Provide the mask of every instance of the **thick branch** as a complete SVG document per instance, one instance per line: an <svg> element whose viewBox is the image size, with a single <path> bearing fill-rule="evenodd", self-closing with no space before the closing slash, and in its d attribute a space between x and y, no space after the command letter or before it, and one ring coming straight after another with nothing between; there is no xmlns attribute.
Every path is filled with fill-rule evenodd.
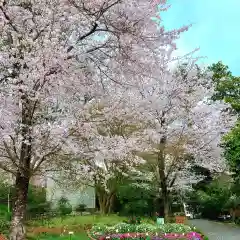
<svg viewBox="0 0 240 240"><path fill-rule="evenodd" d="M5 171L14 175L16 175L16 172L15 171L8 168L1 163L0 164L0 169L4 170Z"/></svg>
<svg viewBox="0 0 240 240"><path fill-rule="evenodd" d="M98 25L96 22L92 27L89 32L88 32L82 36L80 36L77 38L77 42L79 42L91 35L95 32L98 26ZM69 52L75 47L71 46L67 49L67 52Z"/></svg>
<svg viewBox="0 0 240 240"><path fill-rule="evenodd" d="M12 27L14 31L18 33L18 29L17 29L15 25L14 27L14 23L13 25L12 21L8 15L3 7L4 6L0 6L0 10L1 10L5 18L8 22L11 27Z"/></svg>
<svg viewBox="0 0 240 240"><path fill-rule="evenodd" d="M56 146L49 152L42 157L37 164L35 168L34 166L36 163L37 162L33 163L32 169L33 167L33 172L37 172L42 164L46 159L52 155L53 155L59 151L60 150L60 146L58 145Z"/></svg>

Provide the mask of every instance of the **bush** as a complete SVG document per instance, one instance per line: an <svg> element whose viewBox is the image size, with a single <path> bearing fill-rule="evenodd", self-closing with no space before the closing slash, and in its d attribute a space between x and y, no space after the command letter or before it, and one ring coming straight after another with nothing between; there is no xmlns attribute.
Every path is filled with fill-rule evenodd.
<svg viewBox="0 0 240 240"><path fill-rule="evenodd" d="M60 215L62 220L63 220L64 217L69 214L72 213L72 208L71 204L70 204L68 199L64 197L61 197L58 202L58 206L57 209Z"/></svg>
<svg viewBox="0 0 240 240"><path fill-rule="evenodd" d="M173 215L178 216L186 216L184 212L177 212Z"/></svg>
<svg viewBox="0 0 240 240"><path fill-rule="evenodd" d="M10 228L10 221L9 221L6 219L0 219L0 227L1 233L4 233L8 232L9 228Z"/></svg>
<svg viewBox="0 0 240 240"><path fill-rule="evenodd" d="M213 183L207 185L204 191L203 190L199 190L192 192L189 196L189 200L188 204L190 204L194 210L195 208L196 210L196 206L198 206L198 213L201 213L202 217L211 219L216 220L226 207L229 200L231 196L231 191L229 191L229 185L225 184L220 184L220 183L216 181L217 182L211 182Z"/></svg>
<svg viewBox="0 0 240 240"><path fill-rule="evenodd" d="M167 223L175 223L176 221L176 220L175 216L168 216L166 222Z"/></svg>
<svg viewBox="0 0 240 240"><path fill-rule="evenodd" d="M28 198L27 213L31 215L31 216L35 214L44 213L49 209L50 204L46 202L46 190L43 188L37 187L30 185L29 187L28 194ZM11 218L11 214L8 213L8 204L9 198L8 200L8 195L9 193L10 203L10 209L11 209L14 199L15 194L15 190L14 187L6 183L0 183L0 196L1 200L0 209L0 218L5 218L6 216L9 221Z"/></svg>
<svg viewBox="0 0 240 240"><path fill-rule="evenodd" d="M122 213L127 216L132 215L140 215L142 216L147 213L149 208L147 200L143 199L139 199L139 200L130 201L130 202L124 204L122 209Z"/></svg>
<svg viewBox="0 0 240 240"><path fill-rule="evenodd" d="M11 219L11 212L8 212L8 207L5 205L0 205L0 219L4 219L10 221Z"/></svg>
<svg viewBox="0 0 240 240"><path fill-rule="evenodd" d="M154 198L155 194L154 189L149 188L145 188L140 185L135 185L129 180L122 185L118 186L117 194L117 198L120 204L118 211L120 215L129 216L134 215L141 216L150 215L154 210Z"/></svg>
<svg viewBox="0 0 240 240"><path fill-rule="evenodd" d="M123 233L135 231L136 226L131 224L125 223L121 223L114 225L113 230L114 228L114 233L119 232L119 233Z"/></svg>
<svg viewBox="0 0 240 240"><path fill-rule="evenodd" d="M124 221L125 223L132 224L141 224L141 219L142 218L138 217L131 216L129 219Z"/></svg>
<svg viewBox="0 0 240 240"><path fill-rule="evenodd" d="M240 217L236 217L234 222L239 225L240 225Z"/></svg>
<svg viewBox="0 0 240 240"><path fill-rule="evenodd" d="M183 224L166 224L159 226L158 226L154 224L145 223L136 225L137 224L120 223L113 226L109 227L101 225L97 225L93 226L90 232L93 237L99 239L100 236L105 236L113 234L138 233L143 233L141 234L147 233L151 234L156 235L156 233L162 234L164 233L168 234L172 233L177 234L186 234L192 231L191 227Z"/></svg>
<svg viewBox="0 0 240 240"><path fill-rule="evenodd" d="M27 212L31 214L32 215L42 214L45 213L50 212L51 208L51 203L49 202L44 202L46 203L41 203L37 205L33 204L27 206Z"/></svg>
<svg viewBox="0 0 240 240"><path fill-rule="evenodd" d="M141 224L137 226L136 227L135 233L136 232L143 233L148 232L153 232L151 233L156 232L159 230L158 226L151 224Z"/></svg>
<svg viewBox="0 0 240 240"><path fill-rule="evenodd" d="M191 231L191 227L187 225L174 223L166 223L168 224L161 225L158 227L161 232L168 233L186 233Z"/></svg>
<svg viewBox="0 0 240 240"><path fill-rule="evenodd" d="M82 213L86 211L86 205L84 204L79 204L75 209L75 211L81 214L82 216Z"/></svg>

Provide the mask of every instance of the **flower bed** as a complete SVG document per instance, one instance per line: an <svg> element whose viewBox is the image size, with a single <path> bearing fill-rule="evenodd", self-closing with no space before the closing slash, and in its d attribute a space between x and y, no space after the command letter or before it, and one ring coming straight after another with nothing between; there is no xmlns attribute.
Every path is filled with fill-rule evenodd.
<svg viewBox="0 0 240 240"><path fill-rule="evenodd" d="M143 233L133 233L117 234L113 234L99 237L98 239L101 240L123 240L121 239L130 240L168 240L172 239L179 240L203 240L202 236L198 233L194 232L189 232L191 233L176 234L172 233L164 234L159 234L155 235Z"/></svg>
<svg viewBox="0 0 240 240"><path fill-rule="evenodd" d="M110 227L103 225L97 225L93 226L89 233L89 238L96 240L118 240L122 239L131 240L165 240L169 239L188 240L204 240L203 236L199 233L192 231L191 227L183 224L166 224L158 226L153 224L139 224L139 225L123 223L120 223Z"/></svg>

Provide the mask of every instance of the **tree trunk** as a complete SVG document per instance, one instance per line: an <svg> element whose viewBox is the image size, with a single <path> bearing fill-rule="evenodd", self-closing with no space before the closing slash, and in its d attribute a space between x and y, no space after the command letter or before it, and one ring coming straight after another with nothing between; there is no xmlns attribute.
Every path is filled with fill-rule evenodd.
<svg viewBox="0 0 240 240"><path fill-rule="evenodd" d="M111 212L112 206L114 199L113 200L114 192L111 192L109 193L104 190L100 189L99 191L98 189L97 195L98 193L98 198L100 210L101 215L102 214L107 214Z"/></svg>
<svg viewBox="0 0 240 240"><path fill-rule="evenodd" d="M232 209L232 221L235 222L236 216L236 209L234 209L236 208Z"/></svg>
<svg viewBox="0 0 240 240"><path fill-rule="evenodd" d="M20 87L19 92L22 94L21 99L22 104L21 121L22 126L21 129L22 140L21 141L21 148L19 160L18 165L18 171L16 176L15 191L15 199L12 216L10 231L10 240L24 240L25 238L24 220L26 212L27 199L29 183L30 179L32 148L32 142L33 114L35 109L35 102L30 99L24 92Z"/></svg>
<svg viewBox="0 0 240 240"><path fill-rule="evenodd" d="M112 194L109 201L108 212L109 215L112 211L113 206L114 204L115 196L116 195Z"/></svg>
<svg viewBox="0 0 240 240"><path fill-rule="evenodd" d="M167 184L167 180L165 172L165 160L164 151L166 143L166 137L163 136L160 141L159 151L158 156L158 166L160 185L162 196L163 201L164 217L165 221L169 220L168 219L169 211L169 200Z"/></svg>
<svg viewBox="0 0 240 240"><path fill-rule="evenodd" d="M106 206L107 200L105 196L105 193L103 192L99 192L98 196L100 197L98 197L99 201L100 213L102 214L106 214L107 208Z"/></svg>
<svg viewBox="0 0 240 240"><path fill-rule="evenodd" d="M24 221L26 209L29 181L29 177L23 176L22 177L19 171L16 178L15 200L12 215L11 225L10 232L10 240L24 240L25 238L25 234Z"/></svg>
<svg viewBox="0 0 240 240"><path fill-rule="evenodd" d="M111 208L111 200L110 202L111 198L110 197L105 195L106 196L102 196L101 200L99 201L100 209L101 214L105 214L103 215L110 213L110 211L109 211Z"/></svg>
<svg viewBox="0 0 240 240"><path fill-rule="evenodd" d="M106 196L105 210L105 214L109 214L109 210L110 202L109 196Z"/></svg>
<svg viewBox="0 0 240 240"><path fill-rule="evenodd" d="M110 193L110 194L106 196L106 207L105 205L106 210L106 214L110 214L112 209L114 193Z"/></svg>
<svg viewBox="0 0 240 240"><path fill-rule="evenodd" d="M167 190L166 188L163 192L162 190L163 205L164 209L164 217L166 223L168 221L169 211L169 202Z"/></svg>

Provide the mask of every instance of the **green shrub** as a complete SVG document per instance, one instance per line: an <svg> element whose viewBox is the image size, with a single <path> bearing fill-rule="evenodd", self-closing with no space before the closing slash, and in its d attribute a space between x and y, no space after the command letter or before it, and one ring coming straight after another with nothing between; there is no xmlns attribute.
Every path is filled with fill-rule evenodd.
<svg viewBox="0 0 240 240"><path fill-rule="evenodd" d="M51 208L51 203L49 202L43 202L45 203L41 203L37 205L35 204L31 204L27 206L27 212L33 215L41 214L45 213L50 212Z"/></svg>
<svg viewBox="0 0 240 240"><path fill-rule="evenodd" d="M91 230L96 232L99 231L106 231L107 227L106 225L98 224L99 225L94 225Z"/></svg>
<svg viewBox="0 0 240 240"><path fill-rule="evenodd" d="M158 232L159 233L184 233L191 232L192 228L189 226L182 224L166 224L158 226L154 224L145 223L137 225L136 224L120 223L113 226L109 227L101 225L95 225L91 230L92 234L93 232L97 232L100 234L104 234L125 233L136 232L143 233L147 232L154 233Z"/></svg>
<svg viewBox="0 0 240 240"><path fill-rule="evenodd" d="M154 210L154 203L155 189L150 186L150 188L146 188L140 185L137 185L133 184L132 180L126 180L123 185L118 186L117 194L117 198L120 204L118 209L117 211L121 214L119 215L130 216L135 215L139 216L143 216L151 214Z"/></svg>
<svg viewBox="0 0 240 240"><path fill-rule="evenodd" d="M71 204L70 204L68 199L64 197L61 197L58 202L58 204L57 209L61 217L61 218L63 222L63 219L64 217L72 212L72 208Z"/></svg>
<svg viewBox="0 0 240 240"><path fill-rule="evenodd" d="M84 204L79 204L75 209L75 211L81 214L82 216L82 213L86 211L86 205Z"/></svg>
<svg viewBox="0 0 240 240"><path fill-rule="evenodd" d="M178 216L185 216L185 213L183 212L177 212L173 215Z"/></svg>
<svg viewBox="0 0 240 240"><path fill-rule="evenodd" d="M131 216L128 220L124 220L124 223L133 224L141 224L141 218L139 217Z"/></svg>
<svg viewBox="0 0 240 240"><path fill-rule="evenodd" d="M154 232L158 231L158 227L157 226L152 224L144 223L145 224L141 224L136 227L136 232L142 233L147 232Z"/></svg>
<svg viewBox="0 0 240 240"><path fill-rule="evenodd" d="M91 229L91 235L94 235L92 234L96 235L96 234L100 236L105 234L107 231L107 226L105 225L94 225Z"/></svg>
<svg viewBox="0 0 240 240"><path fill-rule="evenodd" d="M176 221L175 216L168 216L166 222L167 223L175 223Z"/></svg>
<svg viewBox="0 0 240 240"><path fill-rule="evenodd" d="M10 226L10 221L9 221L6 219L0 219L0 227L1 233L5 233L9 230Z"/></svg>
<svg viewBox="0 0 240 240"><path fill-rule="evenodd" d="M191 227L187 225L174 223L166 223L168 224L161 225L158 227L161 232L168 233L172 233L170 232L177 233L184 233L189 232L191 231Z"/></svg>
<svg viewBox="0 0 240 240"><path fill-rule="evenodd" d="M240 217L236 217L234 221L236 224L240 225Z"/></svg>
<svg viewBox="0 0 240 240"><path fill-rule="evenodd" d="M125 223L121 223L114 225L115 232L123 233L128 232L133 228L133 224L131 227L131 224Z"/></svg>

